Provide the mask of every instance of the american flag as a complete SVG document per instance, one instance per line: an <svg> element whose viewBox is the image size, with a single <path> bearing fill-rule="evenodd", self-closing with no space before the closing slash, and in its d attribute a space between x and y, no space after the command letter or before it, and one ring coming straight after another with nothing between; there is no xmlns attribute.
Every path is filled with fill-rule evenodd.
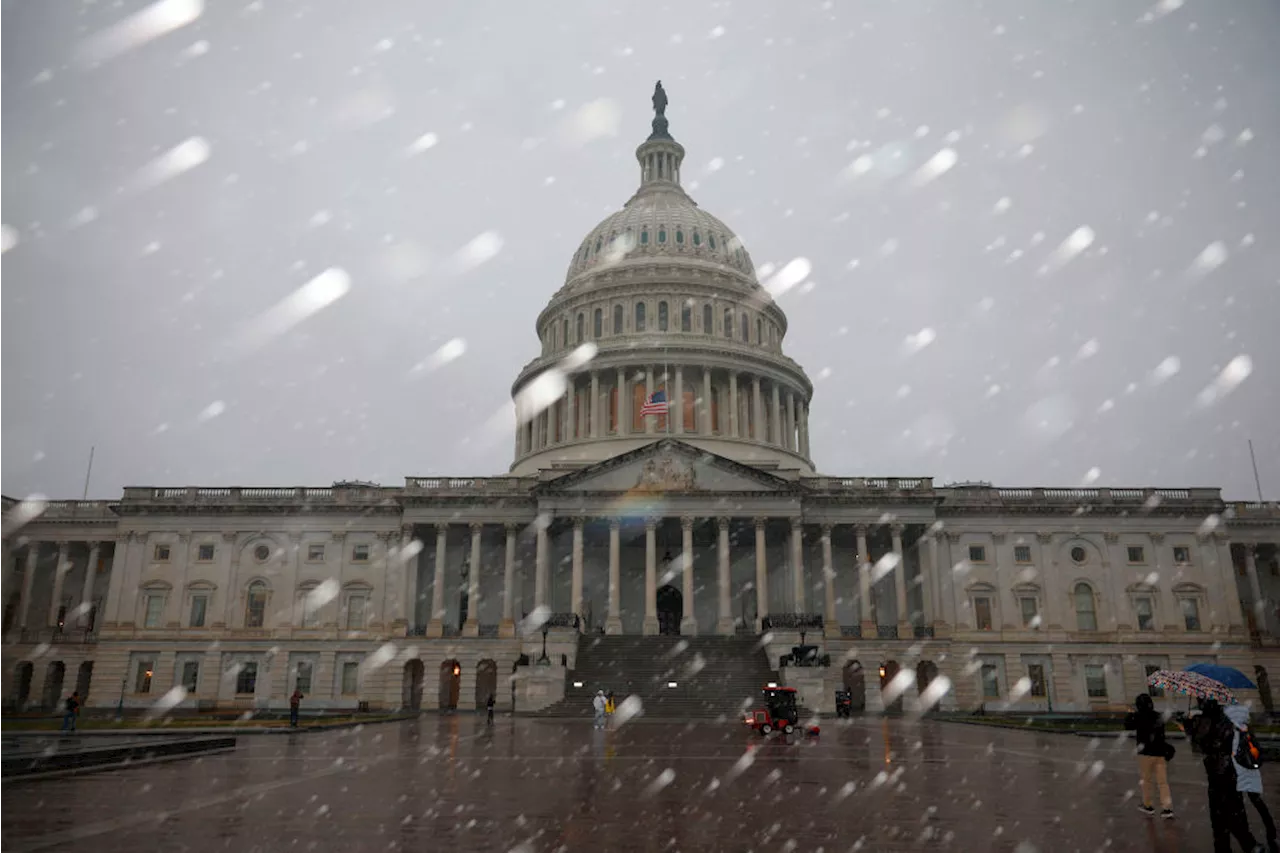
<svg viewBox="0 0 1280 853"><path fill-rule="evenodd" d="M668 405L665 391L659 389L649 396L641 408L641 416L660 415L665 415L668 411Z"/></svg>

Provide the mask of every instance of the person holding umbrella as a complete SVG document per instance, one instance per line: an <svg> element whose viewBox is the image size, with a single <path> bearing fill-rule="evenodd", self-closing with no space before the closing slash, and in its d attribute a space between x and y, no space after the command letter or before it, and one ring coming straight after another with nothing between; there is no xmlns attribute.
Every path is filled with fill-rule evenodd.
<svg viewBox="0 0 1280 853"><path fill-rule="evenodd" d="M1244 850L1254 853L1266 853L1249 829L1242 797L1238 789L1232 753L1236 730L1216 698L1205 698L1200 701L1201 714L1181 719L1181 724L1189 739L1202 753L1208 786L1210 823L1214 842L1214 853L1232 853L1231 840L1233 836Z"/></svg>
<svg viewBox="0 0 1280 853"><path fill-rule="evenodd" d="M1267 840L1267 846L1272 853L1280 853L1280 842L1277 838L1277 829L1271 814L1262 797L1263 790L1261 773L1256 761L1252 762L1255 766L1247 767L1241 764L1239 758L1240 739L1249 730L1249 711L1245 706L1238 704L1226 706L1224 713L1235 727L1236 731L1232 746L1233 763L1236 775L1236 789L1242 795L1247 796L1262 820Z"/></svg>

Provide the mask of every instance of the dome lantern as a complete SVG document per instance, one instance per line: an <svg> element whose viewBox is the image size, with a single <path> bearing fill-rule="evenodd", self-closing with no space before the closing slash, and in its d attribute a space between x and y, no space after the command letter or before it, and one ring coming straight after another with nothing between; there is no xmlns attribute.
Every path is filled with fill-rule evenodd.
<svg viewBox="0 0 1280 853"><path fill-rule="evenodd" d="M680 184L680 169L685 153L684 148L669 134L669 126L665 111L668 101L662 85L658 80L653 95L654 116L651 135L637 148L636 156L641 168L641 185L636 196L644 194L648 191L676 190L683 194Z"/></svg>

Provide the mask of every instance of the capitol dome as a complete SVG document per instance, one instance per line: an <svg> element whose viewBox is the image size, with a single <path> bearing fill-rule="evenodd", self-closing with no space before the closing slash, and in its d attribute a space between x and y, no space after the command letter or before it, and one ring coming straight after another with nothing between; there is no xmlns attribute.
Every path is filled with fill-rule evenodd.
<svg viewBox="0 0 1280 853"><path fill-rule="evenodd" d="M624 206L594 227L580 243L570 262L564 283L536 320L543 353L521 371L513 387L519 418L513 473L522 474L594 463L668 435L740 462L781 471L812 472L808 438L808 409L813 387L801 367L781 352L787 325L785 315L759 283L748 251L730 227L698 206L680 184L684 148L668 133L665 93L660 84L655 88L652 133L636 150L641 184ZM641 413L655 393L671 407L666 414ZM564 386L564 399L547 400L549 382ZM582 348L589 343L595 352L588 361Z"/></svg>

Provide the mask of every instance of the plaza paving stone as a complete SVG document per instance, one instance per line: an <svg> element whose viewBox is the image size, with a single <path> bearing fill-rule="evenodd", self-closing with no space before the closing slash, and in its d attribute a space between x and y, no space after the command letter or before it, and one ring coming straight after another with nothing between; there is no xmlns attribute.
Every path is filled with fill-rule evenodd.
<svg viewBox="0 0 1280 853"><path fill-rule="evenodd" d="M42 781L6 783L3 790L3 850L184 851L593 851L880 851L1205 851L1211 849L1201 762L1183 746L1170 766L1177 820L1164 821L1139 815L1132 742L1109 736L1094 739L900 719L826 721L820 739L762 740L736 723L671 725L640 719L605 733L582 721L501 718L490 728L480 716L439 716L320 734L242 738L235 752L182 762ZM1280 774L1267 765L1263 771L1269 790L1280 785Z"/></svg>

